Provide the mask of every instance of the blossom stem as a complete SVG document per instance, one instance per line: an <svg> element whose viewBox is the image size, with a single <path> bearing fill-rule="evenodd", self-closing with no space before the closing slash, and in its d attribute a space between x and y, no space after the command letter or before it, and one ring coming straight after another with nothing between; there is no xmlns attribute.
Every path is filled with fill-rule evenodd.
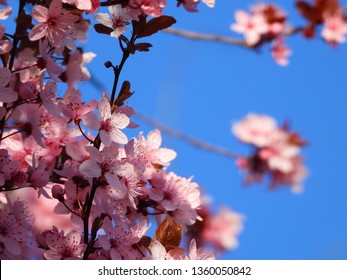
<svg viewBox="0 0 347 280"><path fill-rule="evenodd" d="M91 143L89 144L93 144L95 142L89 138L83 131L79 123L78 122L78 127L83 136Z"/></svg>
<svg viewBox="0 0 347 280"><path fill-rule="evenodd" d="M36 64L22 68L18 69L12 71L12 73L16 73L21 71L24 70L29 69L33 67L36 67L38 65Z"/></svg>
<svg viewBox="0 0 347 280"><path fill-rule="evenodd" d="M13 46L11 51L10 60L8 67L9 70L12 71L13 66L16 53L17 46L20 40L20 39L17 35L19 34L20 30L20 26L17 21L14 39L13 40ZM0 121L0 142L1 142L4 129L4 127L6 119L6 114ZM24 7L26 4L26 0L20 0L17 19L21 18L20 17L20 15L24 9ZM7 103L3 103L3 107L6 108L7 108Z"/></svg>
<svg viewBox="0 0 347 280"><path fill-rule="evenodd" d="M87 205L85 211L83 211L82 217L84 229L84 243L88 245L89 245L89 219L92 206L92 202L94 198L98 184L97 179L95 178L93 178L93 183L91 191L89 197L90 198L86 200ZM91 253L90 246L87 246L87 248L84 253L83 258L84 259L88 259L89 254ZM92 240L90 240L90 242L95 242Z"/></svg>
<svg viewBox="0 0 347 280"><path fill-rule="evenodd" d="M0 142L5 139L10 137L23 131L24 130L20 130L16 131L0 139Z"/></svg>
<svg viewBox="0 0 347 280"><path fill-rule="evenodd" d="M137 111L136 110L135 116L150 125L157 128L164 133L165 133L174 137L180 139L189 144L193 146L207 151L227 157L232 159L236 159L240 156L239 155L235 153L220 147L215 146L210 144L194 138L182 132L168 127L157 121Z"/></svg>
<svg viewBox="0 0 347 280"><path fill-rule="evenodd" d="M69 209L68 205L64 202L61 203L66 207L66 209L72 213L73 214L79 217L81 217L81 215L77 213L70 208Z"/></svg>
<svg viewBox="0 0 347 280"><path fill-rule="evenodd" d="M114 72L114 82L112 91L111 95L110 104L112 108L115 98L116 91L120 75L120 74L125 63L130 54L128 50L126 48L124 49L123 50L123 54L122 59L119 65L113 68Z"/></svg>

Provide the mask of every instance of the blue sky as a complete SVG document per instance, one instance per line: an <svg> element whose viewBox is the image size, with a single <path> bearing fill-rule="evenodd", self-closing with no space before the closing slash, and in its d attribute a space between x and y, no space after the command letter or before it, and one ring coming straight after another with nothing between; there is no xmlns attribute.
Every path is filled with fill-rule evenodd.
<svg viewBox="0 0 347 280"><path fill-rule="evenodd" d="M236 250L221 256L225 259L347 259L347 182L346 145L347 141L346 92L344 85L347 73L347 48L345 44L332 49L319 38L308 41L297 35L288 39L287 43L293 50L289 66L284 68L279 66L272 60L267 46L258 53L237 47L210 42L198 42L162 33L146 40L155 46L149 53L139 53L129 59L121 76L121 80L130 80L135 94L129 101L129 105L168 126L215 145L237 152L247 154L249 149L237 142L230 131L232 123L244 117L247 113L252 112L271 115L280 123L289 119L293 130L298 131L310 144L302 151L311 174L304 183L304 192L296 196L287 187L269 192L265 183L248 187L242 185L242 176L232 160L194 148L175 138L165 135L163 145L177 150L178 156L169 169L180 175L194 178L213 199L217 209L219 205L226 205L245 216L244 230L239 237L240 245ZM254 1L243 0L219 1L214 9L205 8L202 4L199 13L191 14L176 8L173 0L169 0L166 14L175 16L177 23L174 27L194 31L239 37L229 29L235 9L247 9ZM107 91L111 91L113 80L113 71L102 66L107 59L117 64L121 56L117 41L113 38L90 31L87 43L81 44L85 51L93 51L98 55L88 67L96 79L103 83ZM304 22L293 9L294 1L271 1L288 11L291 25L299 25ZM88 99L101 97L101 92L86 83L79 87ZM137 119L141 126L138 130L128 131L130 136L135 135L141 130L148 132L151 127Z"/></svg>

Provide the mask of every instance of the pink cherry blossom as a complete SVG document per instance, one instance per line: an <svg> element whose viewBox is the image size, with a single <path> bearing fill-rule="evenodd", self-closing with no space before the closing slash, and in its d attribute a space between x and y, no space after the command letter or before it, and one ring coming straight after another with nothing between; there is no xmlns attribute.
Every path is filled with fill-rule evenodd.
<svg viewBox="0 0 347 280"><path fill-rule="evenodd" d="M176 152L170 149L160 147L162 141L161 134L159 130L156 129L150 132L149 132L146 139L142 132L139 135L138 140L134 138L127 144L124 147L127 157L133 164L137 165L139 171L143 168L138 164L141 163L146 170L140 171L143 173L146 171L145 176L150 179L152 173L155 172L155 169L160 166L169 166L171 161L176 157Z"/></svg>
<svg viewBox="0 0 347 280"><path fill-rule="evenodd" d="M150 249L151 255L144 258L146 260L172 260L173 258L167 252L165 248L159 241L155 240L154 240L149 249Z"/></svg>
<svg viewBox="0 0 347 280"><path fill-rule="evenodd" d="M14 91L11 87L8 86L10 82L11 78L12 75L10 70L4 67L0 68L0 101L6 103L10 103L16 101L18 98L18 93Z"/></svg>
<svg viewBox="0 0 347 280"><path fill-rule="evenodd" d="M6 181L10 181L12 178L13 174L20 165L21 164L17 161L15 161L11 160L7 150L5 149L0 149L0 187L3 187L3 185L6 189Z"/></svg>
<svg viewBox="0 0 347 280"><path fill-rule="evenodd" d="M43 254L45 259L52 260L67 260L80 259L82 258L82 254L86 246L87 245L81 244L81 237L80 233L75 230L70 232L65 236L63 231L59 232L57 228L53 227L51 231L45 235L45 241L47 245L48 249Z"/></svg>
<svg viewBox="0 0 347 280"><path fill-rule="evenodd" d="M148 229L146 220L140 221L137 225L128 227L127 225L120 223L114 227L109 219L105 219L103 223L102 227L106 235L100 235L98 241L103 249L110 252L110 259L115 260L131 260L142 259L145 254L145 249L139 242L142 237L146 233Z"/></svg>
<svg viewBox="0 0 347 280"><path fill-rule="evenodd" d="M97 150L94 146L88 146L85 148L90 154L91 158L85 161L80 165L79 170L85 177L93 178L97 178L103 175L108 183L110 185L121 193L119 199L124 198L127 192L126 187L119 181L119 176L126 176L134 170L131 164L124 162L117 158L118 156L118 150L119 146L114 143L109 147L104 147L102 151Z"/></svg>
<svg viewBox="0 0 347 280"><path fill-rule="evenodd" d="M42 72L36 65L37 63L37 59L34 55L33 50L29 48L25 48L21 51L20 51L16 57L14 65L14 69L19 72L20 77L20 81L24 83L25 82L30 81L35 83L36 84L39 80L40 76Z"/></svg>
<svg viewBox="0 0 347 280"><path fill-rule="evenodd" d="M347 25L345 21L344 17L342 13L339 13L335 14L324 14L324 25L321 34L324 40L325 40L332 45L335 45L340 43L344 43L346 40L345 35L346 37L347 31Z"/></svg>
<svg viewBox="0 0 347 280"><path fill-rule="evenodd" d="M32 219L31 214L26 207L23 202L19 201L15 201L13 204L9 203L2 206L0 210L0 245L1 249L0 256L1 259L28 259L29 257L28 253L31 240L32 236L30 233L32 224Z"/></svg>
<svg viewBox="0 0 347 280"><path fill-rule="evenodd" d="M37 61L38 67L42 70L46 70L51 79L52 79L57 82L61 81L59 77L63 72L63 68L58 65L52 58L52 53L50 50L51 48L47 45L49 44L47 40L40 40L39 44L39 48L41 56L42 57L39 57Z"/></svg>
<svg viewBox="0 0 347 280"><path fill-rule="evenodd" d="M100 134L100 138L102 142L105 146L110 146L112 142L120 144L126 144L128 141L127 137L121 130L128 126L131 120L123 113L112 112L111 107L107 98L106 97L102 97L98 104L98 111L102 121L98 121L94 114L88 114L84 117L84 121L85 125L93 129L98 130Z"/></svg>
<svg viewBox="0 0 347 280"><path fill-rule="evenodd" d="M203 241L211 244L215 246L219 250L228 250L235 249L238 245L238 236L242 230L243 226L243 217L239 214L234 212L229 209L224 207L219 212L217 215L212 215L208 216L206 221L203 221L205 225L201 237Z"/></svg>
<svg viewBox="0 0 347 280"><path fill-rule="evenodd" d="M62 4L61 0L53 0L50 5L48 10L46 7L39 5L35 6L32 11L32 15L34 19L38 22L31 31L29 35L30 40L34 41L38 40L42 38L47 38L50 43L55 47L61 47L65 46L71 49L75 49L75 44L71 35L71 29L73 24L79 19L78 16L71 14L63 14Z"/></svg>
<svg viewBox="0 0 347 280"><path fill-rule="evenodd" d="M66 76L68 85L71 87L81 81L85 81L89 80L91 76L89 71L85 66L85 64L90 63L96 56L93 52L82 53L78 50L76 51L70 55L68 63L66 66Z"/></svg>
<svg viewBox="0 0 347 280"><path fill-rule="evenodd" d="M252 46L256 44L260 41L262 35L269 31L269 26L265 18L262 14L249 14L243 11L238 11L235 13L236 23L231 25L231 30L236 32L241 33L245 36L246 43Z"/></svg>
<svg viewBox="0 0 347 280"><path fill-rule="evenodd" d="M144 14L149 15L155 17L161 16L162 14L162 10L166 5L166 0L136 0L138 7L139 5L141 9Z"/></svg>
<svg viewBox="0 0 347 280"><path fill-rule="evenodd" d="M108 7L110 13L112 17L111 19L108 13L100 13L95 16L95 20L96 20L102 24L113 29L113 31L109 34L113 37L118 38L126 31L125 25L130 24L129 20L133 19L132 18L130 14L130 8L126 7L123 8L122 5L113 5Z"/></svg>
<svg viewBox="0 0 347 280"><path fill-rule="evenodd" d="M191 225L199 218L196 211L201 205L199 186L195 183L191 182L192 178L187 179L179 176L171 172L167 174L162 171L158 171L152 178L150 182L152 186L147 192L151 199L159 203L159 204L165 212L170 214L178 223L185 225Z"/></svg>
<svg viewBox="0 0 347 280"><path fill-rule="evenodd" d="M245 143L254 145L255 149L251 156L247 157L238 157L236 164L247 173L245 183L247 184L261 181L267 173L270 177L270 189L280 185L287 185L291 186L293 190L301 188L301 182L307 173L306 169L302 164L302 160L300 154L300 148L307 143L301 139L297 133L289 132L287 126L277 127L276 123L271 117L252 114L246 117L243 121L236 123L233 127L233 131L238 139Z"/></svg>
<svg viewBox="0 0 347 280"><path fill-rule="evenodd" d="M275 120L271 117L264 115L257 115L253 113L249 113L242 121L235 123L232 127L232 131L239 140L247 144L252 144L258 147L262 147L267 146L271 142L271 138L273 134L277 129L277 124Z"/></svg>
<svg viewBox="0 0 347 280"><path fill-rule="evenodd" d="M90 10L92 7L92 1L90 0L62 0L63 3L66 3L74 5L80 10Z"/></svg>
<svg viewBox="0 0 347 280"><path fill-rule="evenodd" d="M7 53L12 49L12 42L10 41L11 40L3 39L5 32L5 28L0 23L0 55Z"/></svg>
<svg viewBox="0 0 347 280"><path fill-rule="evenodd" d="M78 124L79 120L83 120L84 116L92 112L93 112L97 105L97 101L93 100L87 103L82 101L80 97L78 95L74 95L69 102L65 104L62 100L59 103L59 107L60 109L64 114L66 116L70 119L74 120L75 123Z"/></svg>
<svg viewBox="0 0 347 280"><path fill-rule="evenodd" d="M198 11L197 6L202 1L198 0L178 0L178 2L177 6L179 6L182 4L187 11L192 12L196 12ZM202 0L208 7L213 8L215 5L215 0Z"/></svg>
<svg viewBox="0 0 347 280"><path fill-rule="evenodd" d="M288 57L289 56L293 53L292 52L290 48L284 44L284 40L282 37L278 37L280 38L275 39L272 43L271 53L273 58L279 65L284 66L288 65L289 64Z"/></svg>
<svg viewBox="0 0 347 280"><path fill-rule="evenodd" d="M12 7L7 7L3 9L0 9L0 20L6 20L12 13Z"/></svg>
<svg viewBox="0 0 347 280"><path fill-rule="evenodd" d="M188 260L214 260L215 258L211 253L206 250L202 248L197 248L196 240L192 239L189 246L189 249L187 257Z"/></svg>
<svg viewBox="0 0 347 280"><path fill-rule="evenodd" d="M32 136L39 145L44 148L46 146L43 141L42 137L43 137L42 133L41 128L42 123L40 122L41 118L41 112L37 104L23 104L16 109L11 117L22 129L26 137Z"/></svg>

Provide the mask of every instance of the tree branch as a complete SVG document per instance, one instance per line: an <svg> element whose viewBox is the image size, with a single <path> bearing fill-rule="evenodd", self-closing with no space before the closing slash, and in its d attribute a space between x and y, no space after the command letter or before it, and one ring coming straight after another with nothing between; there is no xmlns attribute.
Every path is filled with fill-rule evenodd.
<svg viewBox="0 0 347 280"><path fill-rule="evenodd" d="M185 38L194 40L207 41L211 41L225 44L238 46L243 47L249 49L253 49L259 45L259 44L252 46L248 44L247 44L245 40L222 36L214 34L209 34L196 32L192 31L184 30L173 28L169 28L164 30L164 32L177 36ZM298 27L296 28L292 28L283 34L285 36L290 36L295 34L301 31L303 27Z"/></svg>
<svg viewBox="0 0 347 280"><path fill-rule="evenodd" d="M217 154L221 155L225 157L233 159L238 159L239 155L226 149L212 145L192 137L180 131L176 130L175 130L164 125L156 120L149 117L143 114L136 110L135 114L134 116L152 126L159 129L162 132L172 136L181 140L195 147Z"/></svg>

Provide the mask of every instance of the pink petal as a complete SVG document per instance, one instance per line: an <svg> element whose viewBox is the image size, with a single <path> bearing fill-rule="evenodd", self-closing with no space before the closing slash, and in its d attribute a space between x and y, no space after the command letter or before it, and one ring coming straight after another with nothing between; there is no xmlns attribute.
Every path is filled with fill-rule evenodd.
<svg viewBox="0 0 347 280"><path fill-rule="evenodd" d="M105 13L100 13L96 15L95 15L94 19L104 25L108 27L113 28L113 23L109 15Z"/></svg>
<svg viewBox="0 0 347 280"><path fill-rule="evenodd" d="M130 122L130 120L125 114L119 113L116 113L112 114L112 125L116 127L117 128L122 129L126 127L127 127Z"/></svg>
<svg viewBox="0 0 347 280"><path fill-rule="evenodd" d="M62 4L61 0L53 0L50 5L49 8L48 12L49 16L53 18L58 17L60 17L62 13Z"/></svg>
<svg viewBox="0 0 347 280"><path fill-rule="evenodd" d="M13 90L10 88L0 88L0 101L6 103L10 103L16 101L18 98L18 93Z"/></svg>
<svg viewBox="0 0 347 280"><path fill-rule="evenodd" d="M86 146L85 149L95 161L99 162L100 154L100 152L96 147L92 146Z"/></svg>
<svg viewBox="0 0 347 280"><path fill-rule="evenodd" d="M98 109L99 114L102 119L106 119L111 117L111 110L109 102L107 98L106 97L102 97L100 101L99 100Z"/></svg>
<svg viewBox="0 0 347 280"><path fill-rule="evenodd" d="M0 54L4 54L9 52L12 48L12 46L13 46L11 41L9 40L0 40Z"/></svg>
<svg viewBox="0 0 347 280"><path fill-rule="evenodd" d="M86 160L80 165L79 170L84 176L91 178L96 178L100 177L102 173L99 165L96 161L92 160Z"/></svg>
<svg viewBox="0 0 347 280"><path fill-rule="evenodd" d="M21 249L18 243L18 241L8 238L7 237L4 243L6 249L12 254L16 256L21 254Z"/></svg>
<svg viewBox="0 0 347 280"><path fill-rule="evenodd" d="M149 148L155 149L159 148L162 142L162 139L160 131L157 129L150 131L147 136L147 144Z"/></svg>
<svg viewBox="0 0 347 280"><path fill-rule="evenodd" d="M4 67L0 69L0 88L2 88L6 87L9 83L11 79L11 71L7 68Z"/></svg>
<svg viewBox="0 0 347 280"><path fill-rule="evenodd" d="M43 23L47 21L48 17L48 9L46 7L39 5L32 10L32 15L35 20L39 23Z"/></svg>
<svg viewBox="0 0 347 280"><path fill-rule="evenodd" d="M101 142L107 147L109 147L110 146L112 142L110 133L103 130L100 130L99 134L100 136Z"/></svg>
<svg viewBox="0 0 347 280"><path fill-rule="evenodd" d="M235 14L235 18L237 22L243 24L247 23L250 17L248 13L244 11L237 11Z"/></svg>
<svg viewBox="0 0 347 280"><path fill-rule="evenodd" d="M90 112L81 117L83 124L90 128L94 130L99 130L100 128L100 122L98 118L94 113Z"/></svg>
<svg viewBox="0 0 347 280"><path fill-rule="evenodd" d="M31 31L29 35L29 39L32 41L35 41L40 39L46 36L47 32L47 25L43 24L39 24L35 26L34 27Z"/></svg>
<svg viewBox="0 0 347 280"><path fill-rule="evenodd" d="M122 26L118 27L112 32L110 34L112 37L119 38L126 30L125 26Z"/></svg>
<svg viewBox="0 0 347 280"><path fill-rule="evenodd" d="M176 158L177 154L174 150L164 148L160 148L155 154L157 158L158 158L163 162L169 162Z"/></svg>
<svg viewBox="0 0 347 280"><path fill-rule="evenodd" d="M113 141L120 144L126 144L128 142L128 138L127 137L121 130L117 129L113 129L113 130L109 132L110 138ZM106 145L104 142L103 143Z"/></svg>
<svg viewBox="0 0 347 280"><path fill-rule="evenodd" d="M12 11L12 7L7 7L5 8L0 10L0 20L5 20L11 15Z"/></svg>

